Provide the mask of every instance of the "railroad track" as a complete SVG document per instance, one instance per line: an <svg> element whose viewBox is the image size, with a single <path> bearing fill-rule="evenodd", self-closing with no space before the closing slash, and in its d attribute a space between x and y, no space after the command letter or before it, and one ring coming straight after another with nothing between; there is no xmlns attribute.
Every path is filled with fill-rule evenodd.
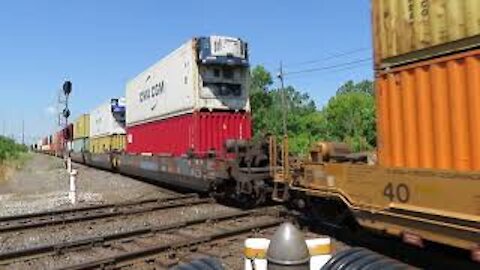
<svg viewBox="0 0 480 270"><path fill-rule="evenodd" d="M219 214L194 219L187 221L168 224L156 227L150 227L119 233L114 233L100 237L89 238L58 244L40 246L0 254L0 268L11 269L43 268L54 269L91 269L108 267L112 269L136 262L143 262L168 251L190 247L250 232L256 230L275 227L284 220L278 216L279 207L270 207L261 209L246 211L237 210L235 213Z"/></svg>
<svg viewBox="0 0 480 270"><path fill-rule="evenodd" d="M195 194L183 195L158 199L152 199L123 203L81 207L28 214L0 218L0 233L2 233L55 225L64 224L120 216L131 215L165 209L207 203L213 201L210 199L201 199Z"/></svg>

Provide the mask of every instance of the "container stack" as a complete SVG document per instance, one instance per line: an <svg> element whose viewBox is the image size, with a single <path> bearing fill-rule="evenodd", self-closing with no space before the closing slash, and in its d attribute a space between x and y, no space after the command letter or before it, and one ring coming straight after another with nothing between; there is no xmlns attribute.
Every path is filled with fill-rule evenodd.
<svg viewBox="0 0 480 270"><path fill-rule="evenodd" d="M64 134L63 130L61 130L56 132L55 132L53 136L53 146L52 150L53 150L55 156L59 157L63 156L65 139L64 138Z"/></svg>
<svg viewBox="0 0 480 270"><path fill-rule="evenodd" d="M181 156L188 153L200 156L212 153L218 154L222 152L224 142L229 139L249 139L251 135L251 127L250 108L248 100L247 79L249 75L248 62L245 43L239 39L227 37L212 36L207 38L193 38L146 70L128 82L126 90L127 114L127 153L132 154L151 154Z"/></svg>
<svg viewBox="0 0 480 270"><path fill-rule="evenodd" d="M79 153L84 152L89 150L90 123L90 115L88 114L83 114L75 120L74 125L74 133L72 147L72 151L76 153Z"/></svg>
<svg viewBox="0 0 480 270"><path fill-rule="evenodd" d="M125 98L115 98L101 105L90 113L89 142L89 149L90 153L101 154L115 152L123 152L125 149Z"/></svg>
<svg viewBox="0 0 480 270"><path fill-rule="evenodd" d="M433 1L415 0L405 1L373 0L373 8L375 75L375 82L378 112L377 126L378 132L379 164L386 167L397 167L470 171L480 171L480 101L480 0L443 0Z"/></svg>

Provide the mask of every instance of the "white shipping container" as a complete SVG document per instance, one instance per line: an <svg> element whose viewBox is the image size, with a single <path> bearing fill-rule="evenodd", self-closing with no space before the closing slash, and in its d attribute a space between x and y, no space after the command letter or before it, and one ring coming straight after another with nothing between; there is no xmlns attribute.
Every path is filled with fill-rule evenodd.
<svg viewBox="0 0 480 270"><path fill-rule="evenodd" d="M189 113L203 109L214 110L250 111L248 95L248 80L249 76L248 57L246 50L246 45L241 39L217 36L192 39L128 82L126 88L126 103L127 107L126 122L127 126L131 126Z"/></svg>
<svg viewBox="0 0 480 270"><path fill-rule="evenodd" d="M120 98L118 99L113 99L101 105L95 109L90 113L90 137L92 138L111 135L118 134L125 134L125 113L123 110L123 116L121 112L115 113L113 112L118 106L111 104L116 102L121 107L125 108L125 98Z"/></svg>

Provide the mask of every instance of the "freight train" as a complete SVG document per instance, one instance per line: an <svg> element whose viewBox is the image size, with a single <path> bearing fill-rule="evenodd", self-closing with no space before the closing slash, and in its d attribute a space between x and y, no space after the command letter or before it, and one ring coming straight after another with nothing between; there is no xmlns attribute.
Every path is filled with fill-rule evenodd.
<svg viewBox="0 0 480 270"><path fill-rule="evenodd" d="M420 247L427 247L433 243L439 243L469 251L473 260L480 262L480 45L480 2L467 0L419 1L398 1L374 0L373 5L375 84L377 111L378 162L368 162L367 156L351 152L346 144L331 142L319 142L312 146L309 157L300 164L288 164L288 141L283 142L282 168L273 170L274 186L273 196L276 200L289 202L311 217L339 225L361 226L379 232L399 237L405 242ZM272 169L277 165L277 153L272 149Z"/></svg>
<svg viewBox="0 0 480 270"><path fill-rule="evenodd" d="M321 142L314 144L307 159L292 164L286 139L279 147L274 137L267 141L252 142L250 110L248 95L248 51L246 43L239 39L215 36L192 39L153 66L141 73L127 84L125 99L115 99L103 105L103 117L97 117L95 111L78 119L74 126L71 156L76 161L108 170L227 197L251 206L261 204L270 193L273 199L297 207L311 217L336 222L341 226L353 225L400 237L404 242L422 247L434 242L470 251L474 260L480 261L480 156L479 126L480 89L480 9L476 0L398 1L373 0L375 85L377 102L378 162L372 162L364 155L351 152L345 144L333 142ZM60 153L51 136L42 140L47 153ZM95 125L105 125L105 129Z"/></svg>
<svg viewBox="0 0 480 270"><path fill-rule="evenodd" d="M57 132L49 146L49 153L62 156L64 152L68 152L73 161L124 174L201 192L210 192L215 196L238 202L247 207L264 203L269 188L267 183L269 178L268 146L262 142L252 143L250 107L248 95L249 61L247 43L238 38L219 36L193 38L149 68L139 74L127 83L125 97L112 98L89 113L81 116L74 122L71 148L62 149L69 137L63 136L67 129Z"/></svg>

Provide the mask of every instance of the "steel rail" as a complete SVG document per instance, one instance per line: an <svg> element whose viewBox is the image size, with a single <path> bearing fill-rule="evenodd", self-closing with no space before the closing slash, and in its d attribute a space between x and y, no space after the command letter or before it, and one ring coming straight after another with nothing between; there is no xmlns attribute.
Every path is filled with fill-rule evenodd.
<svg viewBox="0 0 480 270"><path fill-rule="evenodd" d="M263 229L277 226L283 222L283 220L279 218L274 220L260 222L231 229L227 229L204 236L176 242L163 244L131 252L127 252L117 255L101 259L65 267L61 268L57 268L57 270L77 270L110 267L119 263L128 261L141 259L141 258L150 256L170 250L182 248L209 242L236 235L246 233L255 229Z"/></svg>
<svg viewBox="0 0 480 270"><path fill-rule="evenodd" d="M82 211L97 210L106 208L125 207L141 204L150 203L161 201L172 200L186 198L190 198L197 197L197 194L191 193L192 194L181 195L173 197L160 198L154 199L148 199L136 201L129 201L120 203L110 204L95 205L72 208L67 208L58 210L46 211L31 213L17 215L11 216L0 216L0 227L2 223L24 219L55 215L65 214Z"/></svg>
<svg viewBox="0 0 480 270"><path fill-rule="evenodd" d="M63 243L39 246L25 249L0 253L0 266L4 266L28 258L28 259L41 257L64 252L70 249L76 249L84 247L92 247L99 243L103 243L107 242L154 233L158 233L178 229L184 228L189 226L201 224L208 221L221 221L249 216L249 215L253 216L263 214L267 214L265 209L260 209L258 210L253 210L236 213L219 214L212 216L185 221L159 226L144 228L131 231L84 239ZM278 208L273 208L277 211L278 211Z"/></svg>
<svg viewBox="0 0 480 270"><path fill-rule="evenodd" d="M15 231L54 225L78 222L125 215L130 215L149 212L171 208L194 205L212 202L214 201L209 198L202 199L195 197L187 196L187 197L164 199L166 200L157 200L151 203L157 203L154 205L149 205L135 209L122 209L123 206L112 208L112 211L106 211L98 212L98 210L89 210L84 213L80 212L71 216L52 216L49 218L45 217L35 220L16 221L14 224L4 225L0 227L0 233ZM94 212L88 212L90 211L96 211ZM133 205L127 205L130 206L135 206Z"/></svg>

